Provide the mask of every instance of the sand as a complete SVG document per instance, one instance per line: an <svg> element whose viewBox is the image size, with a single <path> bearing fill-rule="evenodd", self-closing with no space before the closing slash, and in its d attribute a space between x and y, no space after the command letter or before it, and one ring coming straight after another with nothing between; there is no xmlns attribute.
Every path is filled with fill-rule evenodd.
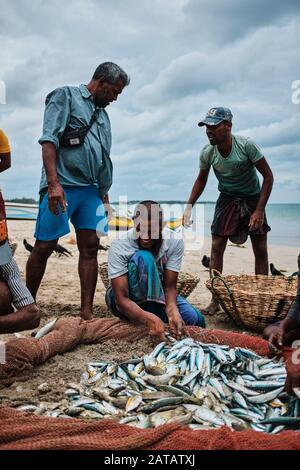
<svg viewBox="0 0 300 470"><path fill-rule="evenodd" d="M78 382L88 360L101 358L106 360L123 359L130 357L133 353L141 355L151 350L152 346L150 339L145 339L129 347L128 342L111 342L101 345L81 346L74 351L53 358L43 365L37 368L26 382L16 383L6 389L0 390L0 401L4 404L16 405L30 400L34 402L41 400L54 402L61 398L68 382ZM53 255L49 259L46 272L38 294L38 304L41 309L42 316L41 325L45 324L49 319L57 317L78 315L80 304L80 285L77 271L78 253L76 245L68 244L69 236L60 239L60 243L72 252L72 256L68 257ZM205 307L210 301L210 293L204 285L209 276L209 272L201 264L202 255L210 253L210 238L204 240L203 247L198 251L194 251L191 245L186 244L182 270L199 275L200 281L197 287L189 298L190 302L200 309ZM224 274L237 274L246 273L250 274L254 272L254 258L249 240L244 246L240 247L229 244L226 250L224 260ZM8 221L9 234L11 239L18 243L15 258L24 277L26 262L29 254L22 245L25 237L29 243L34 244L33 233L35 223L31 221ZM269 261L274 263L278 269L285 269L289 274L297 270L298 248L283 246L269 246ZM214 328L237 331L246 331L239 328L223 313L215 316L206 318L208 328ZM110 316L104 301L105 289L99 276L95 297L95 305L94 314L99 317ZM42 395L37 391L38 385L45 382L49 384L50 391ZM109 245L112 239L116 236L116 232L111 232L109 236L101 240L102 245ZM104 262L107 258L107 252L99 251L98 262ZM7 341L13 335L0 335L0 340ZM28 337L32 332L28 331L21 334Z"/></svg>

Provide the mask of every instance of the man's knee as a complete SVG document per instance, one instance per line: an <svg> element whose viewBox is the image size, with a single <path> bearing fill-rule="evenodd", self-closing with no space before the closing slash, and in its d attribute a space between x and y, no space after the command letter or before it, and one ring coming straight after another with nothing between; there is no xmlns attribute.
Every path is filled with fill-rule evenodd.
<svg viewBox="0 0 300 470"><path fill-rule="evenodd" d="M48 259L51 254L52 254L55 247L56 247L58 239L54 241L45 242L43 241L36 241L34 248L32 253L42 259Z"/></svg>
<svg viewBox="0 0 300 470"><path fill-rule="evenodd" d="M92 259L97 258L99 246L99 240L97 236L95 236L85 240L86 241L80 241L80 243L78 243L78 249L81 257Z"/></svg>
<svg viewBox="0 0 300 470"><path fill-rule="evenodd" d="M21 310L24 316L24 329L33 329L38 327L39 326L41 317L40 312L36 304L31 304L27 306L22 308Z"/></svg>
<svg viewBox="0 0 300 470"><path fill-rule="evenodd" d="M12 304L12 296L10 290L8 286L5 282L1 281L0 282L0 315L4 315L13 311Z"/></svg>
<svg viewBox="0 0 300 470"><path fill-rule="evenodd" d="M198 326L204 328L206 326L204 317L198 309L191 304L185 299L178 295L177 300L177 305L181 316L185 324L191 326Z"/></svg>

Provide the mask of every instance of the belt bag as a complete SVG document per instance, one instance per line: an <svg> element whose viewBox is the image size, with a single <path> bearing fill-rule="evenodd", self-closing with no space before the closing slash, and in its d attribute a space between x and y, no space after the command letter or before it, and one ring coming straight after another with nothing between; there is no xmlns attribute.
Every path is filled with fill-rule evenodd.
<svg viewBox="0 0 300 470"><path fill-rule="evenodd" d="M88 125L80 127L75 129L69 128L67 127L62 135L61 139L60 140L60 145L63 147L71 148L83 145L86 136L97 117L97 110L95 110Z"/></svg>

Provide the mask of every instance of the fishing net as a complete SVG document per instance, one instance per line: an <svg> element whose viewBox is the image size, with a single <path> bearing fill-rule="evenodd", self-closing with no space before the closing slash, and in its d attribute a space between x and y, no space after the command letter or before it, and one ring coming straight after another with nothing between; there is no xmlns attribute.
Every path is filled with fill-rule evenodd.
<svg viewBox="0 0 300 470"><path fill-rule="evenodd" d="M217 429L198 431L176 424L168 424L152 429L141 429L119 424L111 420L104 419L91 422L86 422L79 419L71 419L65 420L31 415L3 406L0 409L0 449L73 449L103 449L126 450L139 449L162 450L239 449L300 449L299 432L285 431L277 435L272 435L250 430L238 432L224 426ZM57 354L62 354L73 349L80 344L102 343L108 340L126 340L132 343L146 336L146 328L133 326L117 319L100 319L85 321L75 318L57 320L54 330L41 339L13 339L6 344L6 364L0 366L0 384L8 385L19 379L29 378L32 369ZM267 342L258 337L218 330L206 330L196 327L189 327L188 331L191 337L206 343L226 344L232 347L244 347L263 355L269 354Z"/></svg>

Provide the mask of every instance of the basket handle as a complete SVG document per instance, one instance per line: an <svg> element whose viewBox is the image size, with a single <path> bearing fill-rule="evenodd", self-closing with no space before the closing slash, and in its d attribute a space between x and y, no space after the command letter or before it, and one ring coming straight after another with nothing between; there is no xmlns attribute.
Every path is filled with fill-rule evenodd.
<svg viewBox="0 0 300 470"><path fill-rule="evenodd" d="M213 276L211 279L211 287L213 294L217 295L216 294L214 287L214 283L217 279L218 280L222 281L226 289L229 296L234 310L236 315L237 320L238 319L240 318L238 313L235 300L233 294L232 290L230 288L223 277L222 276L217 270L212 270L212 272L214 272L219 273L214 275ZM225 307L222 304L223 308Z"/></svg>
<svg viewBox="0 0 300 470"><path fill-rule="evenodd" d="M211 279L217 276L222 277L222 275L217 269L211 268L210 269L210 277Z"/></svg>

